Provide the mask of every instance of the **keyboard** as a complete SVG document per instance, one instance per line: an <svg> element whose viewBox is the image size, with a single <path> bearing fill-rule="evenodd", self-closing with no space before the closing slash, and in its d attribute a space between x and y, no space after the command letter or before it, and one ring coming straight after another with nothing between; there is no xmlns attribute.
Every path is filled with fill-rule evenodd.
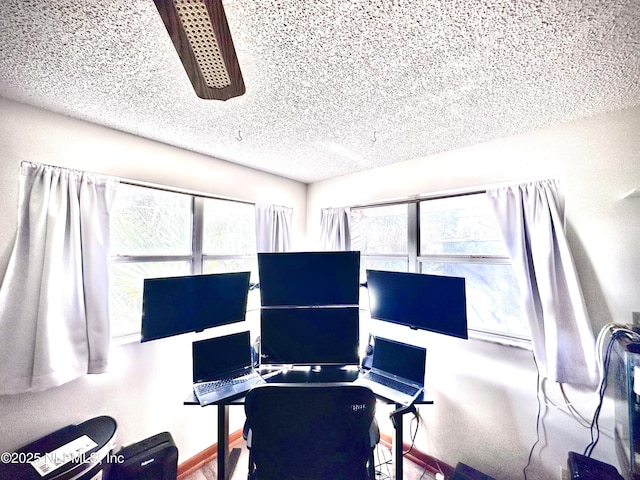
<svg viewBox="0 0 640 480"><path fill-rule="evenodd" d="M243 375L236 377L232 377L214 381L201 383L194 385L194 388L200 396L208 394L212 392L222 390L237 385L244 384L250 382L254 382L261 377L255 372L252 373Z"/></svg>
<svg viewBox="0 0 640 480"><path fill-rule="evenodd" d="M376 383L383 385L392 389L406 394L412 396L416 394L418 390L417 388L376 373L371 371L369 371L366 375L367 378Z"/></svg>

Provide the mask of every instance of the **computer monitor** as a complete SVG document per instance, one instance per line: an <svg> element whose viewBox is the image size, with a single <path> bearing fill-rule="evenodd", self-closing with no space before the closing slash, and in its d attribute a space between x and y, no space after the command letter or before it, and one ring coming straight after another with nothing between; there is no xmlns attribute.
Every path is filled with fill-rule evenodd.
<svg viewBox="0 0 640 480"><path fill-rule="evenodd" d="M141 337L142 342L153 340L190 332L197 332L209 328L245 320L250 272L229 273L145 279L143 289L143 303Z"/></svg>
<svg viewBox="0 0 640 480"><path fill-rule="evenodd" d="M360 253L355 251L341 251L339 252L301 252L279 253L258 253L258 261L261 303L263 307L280 306L358 305L359 296L359 275Z"/></svg>
<svg viewBox="0 0 640 480"><path fill-rule="evenodd" d="M261 364L272 364L316 366L327 365L357 365L359 361L359 308L353 307L315 308L274 308L261 310L260 330Z"/></svg>
<svg viewBox="0 0 640 480"><path fill-rule="evenodd" d="M367 285L371 318L447 335L467 339L467 323L465 283L464 278L402 272L367 270Z"/></svg>

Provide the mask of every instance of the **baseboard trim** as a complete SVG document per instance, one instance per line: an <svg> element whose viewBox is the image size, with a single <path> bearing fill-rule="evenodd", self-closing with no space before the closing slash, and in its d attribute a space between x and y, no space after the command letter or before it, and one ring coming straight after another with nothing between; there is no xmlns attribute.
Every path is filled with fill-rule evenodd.
<svg viewBox="0 0 640 480"><path fill-rule="evenodd" d="M403 457L432 474L441 473L447 478L453 475L455 469L451 466L415 448L411 448L411 445L405 442L403 445L403 451L407 453ZM392 447L392 436L384 432L380 432L380 443L391 450Z"/></svg>
<svg viewBox="0 0 640 480"><path fill-rule="evenodd" d="M177 480L183 480L189 475L201 468L207 463L217 458L217 443L215 443L178 465L177 472ZM239 429L229 435L229 446L232 447L242 439L243 430Z"/></svg>

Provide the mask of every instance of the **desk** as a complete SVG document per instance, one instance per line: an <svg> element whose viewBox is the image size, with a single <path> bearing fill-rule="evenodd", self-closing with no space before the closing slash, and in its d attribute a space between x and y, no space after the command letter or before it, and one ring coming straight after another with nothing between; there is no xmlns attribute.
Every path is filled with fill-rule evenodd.
<svg viewBox="0 0 640 480"><path fill-rule="evenodd" d="M217 423L218 427L217 438L217 464L218 480L227 480L231 477L237 458L229 453L229 406L234 405L244 405L244 397L228 400L222 403L211 405L217 405ZM351 383L358 377L359 372L354 369L330 368L325 367L318 372L307 369L302 370L295 369L287 370L272 378L266 378L267 383ZM399 480L403 479L403 416L399 415L396 421L395 433L392 439L392 459L394 467L395 478ZM434 404L433 400L424 391L422 395L413 404ZM200 405L192 393L184 402L185 405ZM377 397L384 403L394 404L385 398ZM261 371L262 374L271 372L269 371ZM396 405L397 409L401 405Z"/></svg>

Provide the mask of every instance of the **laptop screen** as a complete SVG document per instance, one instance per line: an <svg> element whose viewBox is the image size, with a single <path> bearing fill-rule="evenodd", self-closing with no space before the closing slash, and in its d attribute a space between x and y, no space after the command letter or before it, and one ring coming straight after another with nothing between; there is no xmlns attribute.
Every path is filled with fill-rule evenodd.
<svg viewBox="0 0 640 480"><path fill-rule="evenodd" d="M379 337L374 337L374 350L373 354L372 367L410 380L418 383L423 384L425 372L426 354L426 349L411 345Z"/></svg>
<svg viewBox="0 0 640 480"><path fill-rule="evenodd" d="M193 342L192 346L193 368L193 383L198 382L216 380L225 378L232 372L247 367L251 367L250 331L245 331L239 333Z"/></svg>

